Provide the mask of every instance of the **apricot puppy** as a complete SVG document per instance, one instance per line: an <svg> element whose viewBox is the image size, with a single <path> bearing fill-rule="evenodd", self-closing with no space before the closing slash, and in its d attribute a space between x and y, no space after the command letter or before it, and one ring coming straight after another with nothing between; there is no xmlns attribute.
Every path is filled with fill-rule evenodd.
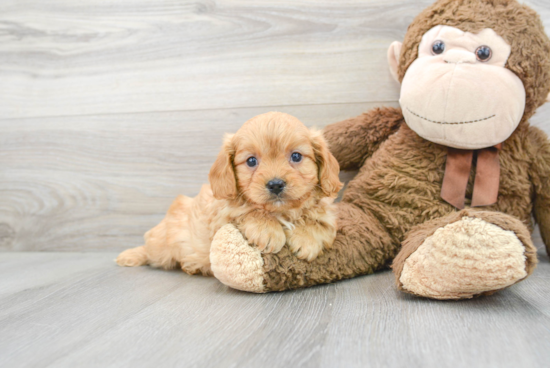
<svg viewBox="0 0 550 368"><path fill-rule="evenodd" d="M222 148L209 174L210 185L206 184L195 198L180 196L175 199L162 222L145 234L145 245L122 252L115 261L122 266L138 266L147 264L168 269L180 266L186 273L211 275L209 255L211 241L218 230L227 223L232 223L240 230L250 243L255 245L263 252L279 252L286 243L299 258L310 261L316 258L323 249L331 246L336 235L336 218L333 202L342 185L338 178L339 164L329 151L321 132L308 129L297 119L285 113L270 112L250 119L233 135L226 135Z"/></svg>

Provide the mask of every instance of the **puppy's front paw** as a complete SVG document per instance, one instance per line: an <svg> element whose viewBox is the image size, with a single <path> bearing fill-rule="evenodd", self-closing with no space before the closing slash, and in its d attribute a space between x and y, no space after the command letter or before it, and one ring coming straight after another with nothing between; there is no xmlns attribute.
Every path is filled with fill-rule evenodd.
<svg viewBox="0 0 550 368"><path fill-rule="evenodd" d="M278 226L267 228L262 229L250 227L245 231L245 235L249 242L254 244L264 253L278 253L283 247L286 243L286 236L281 226L277 224Z"/></svg>
<svg viewBox="0 0 550 368"><path fill-rule="evenodd" d="M296 232L290 236L287 241L289 245L291 251L295 253L298 258L306 260L309 262L313 261L322 251L325 246L325 242L319 239L317 239L312 235L305 233L296 233Z"/></svg>
<svg viewBox="0 0 550 368"><path fill-rule="evenodd" d="M289 245L291 251L295 253L298 258L311 262L321 254L323 249L331 247L336 235L336 228L331 224L315 221L317 222L308 222L303 226L299 226L292 230L287 230L287 242Z"/></svg>
<svg viewBox="0 0 550 368"><path fill-rule="evenodd" d="M259 250L265 253L276 253L280 251L286 243L286 236L281 224L267 213L262 211L253 211L238 219L237 223L237 227L246 238L250 244L256 245Z"/></svg>

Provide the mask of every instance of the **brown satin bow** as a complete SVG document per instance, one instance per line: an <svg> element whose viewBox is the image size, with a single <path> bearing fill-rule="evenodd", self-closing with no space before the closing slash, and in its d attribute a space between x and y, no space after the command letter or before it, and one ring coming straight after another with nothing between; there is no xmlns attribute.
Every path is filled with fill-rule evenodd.
<svg viewBox="0 0 550 368"><path fill-rule="evenodd" d="M477 164L471 206L487 206L496 203L498 195L500 172L499 152L502 147L502 143L495 146L477 150ZM474 151L472 150L464 150L448 147L448 152L444 177L441 192L441 196L445 201L459 209L465 208L465 198L466 190L470 174Z"/></svg>

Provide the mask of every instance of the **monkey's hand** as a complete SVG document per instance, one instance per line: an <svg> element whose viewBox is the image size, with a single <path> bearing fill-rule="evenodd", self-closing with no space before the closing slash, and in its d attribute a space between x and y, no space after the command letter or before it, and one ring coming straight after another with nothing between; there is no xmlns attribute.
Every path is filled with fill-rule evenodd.
<svg viewBox="0 0 550 368"><path fill-rule="evenodd" d="M386 139L399 128L404 120L401 110L396 108L384 107L386 108L375 108L359 116L342 121L338 123L332 124L324 128L323 134L329 145L331 153L333 154L339 163L341 170L355 170L359 168L367 158L371 156Z"/></svg>

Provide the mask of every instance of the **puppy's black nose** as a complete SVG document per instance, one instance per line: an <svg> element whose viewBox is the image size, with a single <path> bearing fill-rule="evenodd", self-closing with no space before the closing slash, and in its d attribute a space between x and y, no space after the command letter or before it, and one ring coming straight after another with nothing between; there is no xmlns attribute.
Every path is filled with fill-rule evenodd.
<svg viewBox="0 0 550 368"><path fill-rule="evenodd" d="M270 192L276 195L280 194L284 189L286 184L283 180L279 179L273 179L266 184L266 186Z"/></svg>

